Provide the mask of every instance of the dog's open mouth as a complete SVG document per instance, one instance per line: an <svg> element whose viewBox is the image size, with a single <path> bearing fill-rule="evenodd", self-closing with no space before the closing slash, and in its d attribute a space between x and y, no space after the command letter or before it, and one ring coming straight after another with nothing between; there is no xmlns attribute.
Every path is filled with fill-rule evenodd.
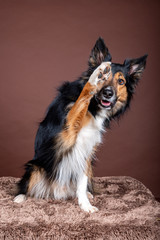
<svg viewBox="0 0 160 240"><path fill-rule="evenodd" d="M107 108L111 107L112 103L109 101L105 100L101 100L100 102L103 107Z"/></svg>
<svg viewBox="0 0 160 240"><path fill-rule="evenodd" d="M98 101L99 106L100 106L107 109L108 110L112 109L116 103L116 99L117 101L115 94L112 96L107 98L104 94L103 95L101 91L100 93L99 93L96 95L95 96L97 103Z"/></svg>

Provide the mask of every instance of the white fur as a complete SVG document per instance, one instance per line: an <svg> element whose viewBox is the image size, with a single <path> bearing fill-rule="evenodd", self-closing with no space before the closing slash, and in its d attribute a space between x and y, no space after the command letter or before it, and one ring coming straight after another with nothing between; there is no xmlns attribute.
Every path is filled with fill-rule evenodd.
<svg viewBox="0 0 160 240"><path fill-rule="evenodd" d="M57 179L56 179L59 183L61 185L70 185L70 179L76 180L79 175L85 171L86 167L86 162L91 154L94 146L101 143L101 133L103 121L102 117L100 116L95 119L92 116L92 118L88 125L87 125L81 129L77 137L76 143L71 152L70 152L65 156L63 158L59 165L59 166L57 174Z"/></svg>
<svg viewBox="0 0 160 240"><path fill-rule="evenodd" d="M87 212L91 212L92 213L96 211L98 211L98 209L90 204L90 203L87 196L87 185L88 179L86 175L84 173L81 177L80 175L77 183L77 190L76 194L78 198L78 202L81 209Z"/></svg>
<svg viewBox="0 0 160 240"><path fill-rule="evenodd" d="M88 212L93 212L98 210L91 205L88 199L87 194L87 185L88 179L85 173L87 161L91 155L94 147L102 142L102 131L104 131L103 126L104 119L106 118L106 110L102 109L100 113L95 117L97 118L92 117L89 123L81 129L77 137L76 143L71 152L68 153L68 155L64 156L62 160L59 165L57 175L56 183L58 184L54 191L54 197L57 199L66 198L74 195L73 192L77 188L76 196L77 194L79 204L82 209ZM71 184L71 178L72 180L72 187Z"/></svg>
<svg viewBox="0 0 160 240"><path fill-rule="evenodd" d="M20 203L26 200L26 196L24 194L20 194L16 196L13 201L16 203Z"/></svg>

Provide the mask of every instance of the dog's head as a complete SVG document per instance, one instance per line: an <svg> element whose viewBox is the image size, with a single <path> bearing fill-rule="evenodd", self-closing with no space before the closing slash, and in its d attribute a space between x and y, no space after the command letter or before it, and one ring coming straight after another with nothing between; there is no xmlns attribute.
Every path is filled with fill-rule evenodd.
<svg viewBox="0 0 160 240"><path fill-rule="evenodd" d="M129 59L125 60L123 64L111 63L111 75L102 88L95 96L95 98L100 108L105 108L110 112L109 116L117 116L125 110L129 105L131 99L135 90L137 84L142 75L145 68L146 63L147 55L141 57L136 59ZM99 38L91 52L89 60L89 66L92 70L96 68L103 62L111 61L111 56L103 40L104 39Z"/></svg>

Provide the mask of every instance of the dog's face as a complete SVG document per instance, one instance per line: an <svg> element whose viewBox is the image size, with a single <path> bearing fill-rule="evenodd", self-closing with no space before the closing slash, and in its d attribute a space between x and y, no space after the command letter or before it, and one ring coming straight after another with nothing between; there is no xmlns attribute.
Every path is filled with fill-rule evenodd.
<svg viewBox="0 0 160 240"><path fill-rule="evenodd" d="M103 87L95 96L95 98L100 108L105 108L109 112L112 117L118 115L125 110L127 106L128 106L134 92L136 86L141 76L146 64L147 55L143 55L145 56L135 59L131 59L125 60L123 64L111 63L111 75L109 79L105 83ZM107 47L105 46L104 42L101 38L97 40L96 44L91 53L90 59L89 60L89 64L91 68L95 68L100 65L104 61L111 61L111 56L109 52Z"/></svg>
<svg viewBox="0 0 160 240"><path fill-rule="evenodd" d="M111 64L111 76L105 83L103 87L95 96L101 108L106 108L104 109L111 110L116 109L122 105L124 104L125 105L127 101L127 95L126 79L125 75L122 71L117 68L116 64Z"/></svg>

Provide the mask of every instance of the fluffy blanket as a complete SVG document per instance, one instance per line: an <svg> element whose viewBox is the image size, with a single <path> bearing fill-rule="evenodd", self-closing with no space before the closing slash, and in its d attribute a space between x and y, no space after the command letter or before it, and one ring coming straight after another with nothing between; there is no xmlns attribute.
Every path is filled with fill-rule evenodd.
<svg viewBox="0 0 160 240"><path fill-rule="evenodd" d="M28 197L27 201L20 204L13 203L13 199L16 187L16 183L19 179L11 177L2 177L0 180L0 239L14 240L25 239L36 239L41 240L50 239L65 240L78 239L119 240L160 240L160 205L154 198L151 192L140 182L130 177L110 177L96 178L94 179L96 192L93 199L91 199L92 204L99 208L99 212L91 214L83 212L79 207L76 199L67 201L47 200L36 200Z"/></svg>

